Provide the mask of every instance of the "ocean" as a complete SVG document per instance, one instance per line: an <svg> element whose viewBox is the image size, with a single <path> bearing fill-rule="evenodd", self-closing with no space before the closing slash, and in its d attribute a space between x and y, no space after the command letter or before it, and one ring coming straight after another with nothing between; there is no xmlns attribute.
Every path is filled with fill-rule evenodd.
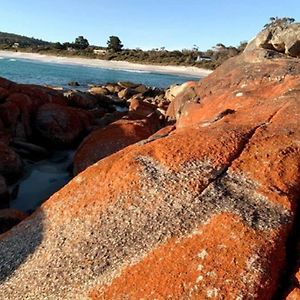
<svg viewBox="0 0 300 300"><path fill-rule="evenodd" d="M69 81L77 81L84 90L89 84L104 84L109 82L128 81L138 83L142 83L148 86L153 87L165 88L173 84L180 84L190 80L199 80L199 78L155 73L143 71L120 70L104 69L105 68L78 65L55 63L44 62L32 60L16 58L2 57L0 55L0 77L4 77L13 81L20 83L26 83L67 87Z"/></svg>

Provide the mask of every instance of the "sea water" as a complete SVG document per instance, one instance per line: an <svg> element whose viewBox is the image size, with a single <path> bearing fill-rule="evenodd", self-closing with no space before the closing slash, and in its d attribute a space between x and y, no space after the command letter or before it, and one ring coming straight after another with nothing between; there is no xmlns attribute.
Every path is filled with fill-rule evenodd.
<svg viewBox="0 0 300 300"><path fill-rule="evenodd" d="M120 70L80 65L43 62L34 60L4 57L0 57L0 76L19 83L27 83L45 85L67 87L68 83L72 81L76 81L80 83L81 87L86 87L90 84L105 84L109 82L128 81L138 83L142 83L148 86L153 87L165 88L173 84L180 84L190 80L199 80L199 77L191 77L166 74L162 74L144 71Z"/></svg>

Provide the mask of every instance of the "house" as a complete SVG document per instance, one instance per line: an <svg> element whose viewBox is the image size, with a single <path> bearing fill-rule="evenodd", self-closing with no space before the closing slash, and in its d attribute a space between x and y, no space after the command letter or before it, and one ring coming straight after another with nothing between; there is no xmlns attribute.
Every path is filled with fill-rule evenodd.
<svg viewBox="0 0 300 300"><path fill-rule="evenodd" d="M16 42L12 45L12 48L16 49L19 48L20 44Z"/></svg>
<svg viewBox="0 0 300 300"><path fill-rule="evenodd" d="M105 49L95 49L94 48L93 53L99 55L103 55L107 53L107 50Z"/></svg>
<svg viewBox="0 0 300 300"><path fill-rule="evenodd" d="M211 61L212 61L212 58L207 56L201 56L199 55L196 60L196 62Z"/></svg>

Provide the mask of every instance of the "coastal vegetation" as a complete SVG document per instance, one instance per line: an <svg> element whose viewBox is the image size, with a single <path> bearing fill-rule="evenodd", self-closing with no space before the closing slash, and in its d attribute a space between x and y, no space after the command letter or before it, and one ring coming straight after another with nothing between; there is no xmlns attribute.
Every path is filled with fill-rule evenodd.
<svg viewBox="0 0 300 300"><path fill-rule="evenodd" d="M285 28L289 25L295 22L295 19L290 17L285 17L281 18L277 17L270 17L269 22L270 23L265 24L264 27L265 29L272 28L280 27L281 28Z"/></svg>
<svg viewBox="0 0 300 300"><path fill-rule="evenodd" d="M229 58L237 55L245 49L247 43L242 41L238 47L226 46L220 43L211 49L204 51L200 51L199 47L195 46L191 49L174 50L172 51L168 50L164 47L147 50L143 50L139 48L133 49L124 49L121 39L117 36L110 36L107 42L107 47L102 47L89 44L89 41L83 36L77 37L74 42L58 43L60 42L53 43L23 36L8 33L0 32L0 49L16 51L54 55L58 56L96 58L106 60L115 60L146 64L189 66L194 66L209 69L214 69L220 65Z"/></svg>
<svg viewBox="0 0 300 300"><path fill-rule="evenodd" d="M38 39L31 37L24 36L11 33L1 32L0 30L0 45L3 47L11 47L16 43L18 44L22 47L32 47L47 46L52 44L48 42Z"/></svg>
<svg viewBox="0 0 300 300"><path fill-rule="evenodd" d="M120 52L122 50L123 46L120 39L118 38L120 37L114 36L110 36L108 41L107 42L107 49L114 52Z"/></svg>

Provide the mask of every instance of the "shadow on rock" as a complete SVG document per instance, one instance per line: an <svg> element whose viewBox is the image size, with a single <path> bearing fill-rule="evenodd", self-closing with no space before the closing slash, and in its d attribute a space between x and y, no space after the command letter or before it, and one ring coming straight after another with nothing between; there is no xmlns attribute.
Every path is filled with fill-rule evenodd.
<svg viewBox="0 0 300 300"><path fill-rule="evenodd" d="M21 267L24 262L35 252L36 248L40 245L43 238L43 212L39 210L23 222L18 225L14 227L9 231L1 235L0 236L0 284L7 280L17 269Z"/></svg>

